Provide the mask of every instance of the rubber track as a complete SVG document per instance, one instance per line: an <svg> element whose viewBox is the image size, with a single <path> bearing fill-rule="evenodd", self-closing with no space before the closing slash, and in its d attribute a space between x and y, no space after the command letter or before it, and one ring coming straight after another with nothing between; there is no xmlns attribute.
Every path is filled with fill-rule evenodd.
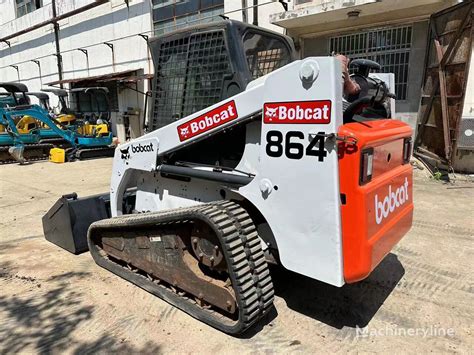
<svg viewBox="0 0 474 355"><path fill-rule="evenodd" d="M23 145L25 146L24 156L27 155L27 151L30 150L40 149L45 150L43 149L48 149L48 153L40 156L32 157L25 157L25 161L29 162L36 161L45 160L49 159L49 150L55 147L51 144L45 143L40 143L38 144L27 144ZM0 165L3 164L8 164L19 163L14 158L9 155L8 150L11 146L1 146L0 149L0 153L6 152L5 153L4 155L8 155L8 158L4 159L0 159Z"/></svg>
<svg viewBox="0 0 474 355"><path fill-rule="evenodd" d="M88 232L88 242L91 253L97 264L135 284L200 320L217 329L230 334L240 334L257 322L270 309L273 299L273 288L267 265L252 220L245 210L235 203L226 201L210 203L188 208L183 208L161 212L153 212L134 215L126 215L96 222L91 225ZM234 320L212 310L202 308L192 299L185 296L180 296L162 284L156 284L145 276L131 271L127 268L101 256L99 249L93 242L102 230L117 230L118 236L122 236L128 230L133 231L135 227L157 226L184 223L191 220L201 220L207 223L213 229L220 241L229 268L228 271L237 300L238 318Z"/></svg>
<svg viewBox="0 0 474 355"><path fill-rule="evenodd" d="M52 144L56 146L61 145L69 145L70 147L70 143L65 139L61 138L44 138L39 141L40 144Z"/></svg>
<svg viewBox="0 0 474 355"><path fill-rule="evenodd" d="M115 147L110 147L106 146L108 147L89 148L85 148L79 149L75 152L75 158L79 160L83 160L96 158L103 157L113 157L115 152Z"/></svg>
<svg viewBox="0 0 474 355"><path fill-rule="evenodd" d="M254 281L257 287L257 291L259 295L260 309L263 315L267 313L273 307L274 293L274 289L267 263L261 246L261 242L254 224L243 207L233 202L227 201L216 202L217 207L232 217L238 220L241 237L244 242L244 247L250 266Z"/></svg>

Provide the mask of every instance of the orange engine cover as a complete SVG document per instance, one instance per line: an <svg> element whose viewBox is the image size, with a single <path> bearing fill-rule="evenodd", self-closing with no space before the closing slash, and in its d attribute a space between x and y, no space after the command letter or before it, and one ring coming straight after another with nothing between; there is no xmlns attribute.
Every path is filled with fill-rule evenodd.
<svg viewBox="0 0 474 355"><path fill-rule="evenodd" d="M360 123L351 123L343 125L338 132L340 136L349 136L357 139L357 145L341 143L339 147L339 160L343 249L344 277L346 282L351 283L364 279L377 266L396 244L409 230L412 224L413 208L412 175L413 171L411 165L403 159L404 140L411 138L412 130L406 123L395 120L379 120ZM368 147L373 154L372 173L372 179L365 184L360 181L362 165L362 154Z"/></svg>

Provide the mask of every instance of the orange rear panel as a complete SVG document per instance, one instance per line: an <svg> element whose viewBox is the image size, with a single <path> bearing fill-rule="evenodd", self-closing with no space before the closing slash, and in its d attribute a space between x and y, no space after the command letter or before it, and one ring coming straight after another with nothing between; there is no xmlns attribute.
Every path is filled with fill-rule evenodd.
<svg viewBox="0 0 474 355"><path fill-rule="evenodd" d="M378 120L369 122L344 124L339 130L339 135L357 137L357 146L341 143L339 150L339 158L342 226L344 273L345 282L350 283L361 280L368 276L371 272L392 249L396 244L409 230L412 224L413 206L412 181L412 167L403 161L403 143L405 138L411 138L412 130L408 125L400 121L392 120ZM371 181L365 184L360 184L361 152L367 148L373 148L373 171Z"/></svg>

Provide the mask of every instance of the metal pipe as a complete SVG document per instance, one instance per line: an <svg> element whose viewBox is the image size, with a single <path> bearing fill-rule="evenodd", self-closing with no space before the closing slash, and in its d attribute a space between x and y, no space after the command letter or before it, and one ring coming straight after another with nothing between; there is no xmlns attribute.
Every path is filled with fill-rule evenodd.
<svg viewBox="0 0 474 355"><path fill-rule="evenodd" d="M94 2L79 8L58 16L54 16L55 10L55 6L53 6L53 18L47 20L35 25L14 33L6 36L2 38L0 38L0 42L4 42L8 40L30 32L37 29L45 26L51 24L83 12L105 3L109 2L109 0L95 0Z"/></svg>
<svg viewBox="0 0 474 355"><path fill-rule="evenodd" d="M86 61L87 73L88 77L90 75L89 64L88 50L82 48L78 48L77 50L82 52L86 57Z"/></svg>
<svg viewBox="0 0 474 355"><path fill-rule="evenodd" d="M146 130L148 130L146 126L148 124L147 120L148 104L148 97L151 96L152 92L149 90L147 90L145 94L144 108L143 113L143 123L141 126L146 128ZM147 85L147 89L149 89L148 85L148 81L146 84ZM145 86L145 83L144 84Z"/></svg>
<svg viewBox="0 0 474 355"><path fill-rule="evenodd" d="M62 58L60 50L59 25L57 21L56 20L53 24L54 30L55 44L56 56L57 60L58 76L60 83L60 88L63 89L63 85L61 81L63 80L63 75ZM53 19L57 18L56 5L56 0L52 0L52 9Z"/></svg>
<svg viewBox="0 0 474 355"><path fill-rule="evenodd" d="M103 44L109 47L110 50L111 48L112 58L112 62L113 72L115 72L115 58L114 45L112 43L108 42L104 42Z"/></svg>
<svg viewBox="0 0 474 355"><path fill-rule="evenodd" d="M230 174L219 172L203 170L196 169L188 167L178 166L173 165L161 164L158 169L162 174L166 174L175 175L192 178L196 178L211 181L234 185L239 185L241 186L246 185L252 181L252 177Z"/></svg>
<svg viewBox="0 0 474 355"><path fill-rule="evenodd" d="M247 0L241 0L242 10L242 22L247 23L248 23L248 15L247 4Z"/></svg>
<svg viewBox="0 0 474 355"><path fill-rule="evenodd" d="M258 26L258 0L253 0L253 25Z"/></svg>

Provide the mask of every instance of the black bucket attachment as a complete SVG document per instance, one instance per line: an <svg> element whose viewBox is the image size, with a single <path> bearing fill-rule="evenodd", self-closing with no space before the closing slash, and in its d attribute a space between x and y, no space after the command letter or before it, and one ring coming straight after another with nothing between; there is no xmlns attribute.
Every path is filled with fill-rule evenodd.
<svg viewBox="0 0 474 355"><path fill-rule="evenodd" d="M108 193L79 198L75 192L61 197L42 218L44 235L47 240L59 246L76 255L88 251L87 236L88 228L93 222L111 217L110 208L110 198ZM136 189L129 189L125 192L122 204L122 209L126 215L132 213L135 203Z"/></svg>
<svg viewBox="0 0 474 355"><path fill-rule="evenodd" d="M58 200L42 218L43 227L45 239L59 246L76 255L88 251L87 236L87 232L89 227L93 222L110 217L109 198L108 194L97 195L84 198L78 198L76 193L64 195Z"/></svg>

